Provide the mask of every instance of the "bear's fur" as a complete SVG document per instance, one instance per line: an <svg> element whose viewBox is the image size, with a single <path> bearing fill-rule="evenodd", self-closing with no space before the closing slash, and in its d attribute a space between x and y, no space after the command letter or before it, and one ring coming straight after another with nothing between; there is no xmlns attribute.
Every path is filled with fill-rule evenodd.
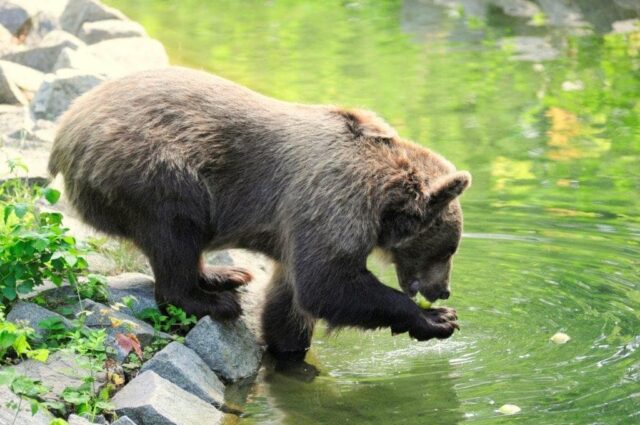
<svg viewBox="0 0 640 425"><path fill-rule="evenodd" d="M449 337L457 327L455 312L448 308L422 310L408 297L419 290L431 299L448 297L448 279L451 257L460 239L462 218L457 196L470 184L470 176L431 151L401 139L391 127L371 112L288 103L268 98L236 84L206 73L176 67L139 73L103 84L78 99L64 116L54 144L49 166L52 175L63 173L67 196L86 222L107 233L133 240L148 257L156 279L156 297L159 305L174 304L197 316L211 315L218 319L232 319L241 313L235 289L252 279L242 268L206 267L201 259L203 250L236 247L262 252L278 262L263 315L264 336L272 352L284 356L298 356L309 347L315 319L325 319L331 327L352 326L369 329L389 326L394 333L405 332L420 340ZM383 285L366 267L366 258L374 248L381 248L393 257L404 293Z"/></svg>

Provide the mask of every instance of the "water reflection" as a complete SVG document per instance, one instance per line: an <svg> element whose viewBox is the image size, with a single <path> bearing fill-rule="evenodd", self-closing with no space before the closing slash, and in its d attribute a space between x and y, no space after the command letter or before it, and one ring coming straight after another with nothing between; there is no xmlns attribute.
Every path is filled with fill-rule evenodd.
<svg viewBox="0 0 640 425"><path fill-rule="evenodd" d="M498 407L508 402L522 407L516 421L530 424L588 423L633 423L640 420L640 263L640 99L640 29L629 19L638 19L639 3L631 0L502 1L496 0L416 0L381 2L370 0L344 2L157 0L111 0L167 45L174 62L205 68L267 94L288 100L362 106L379 112L404 135L451 158L459 168L472 170L475 185L462 199L467 224L461 249L455 260L451 303L461 316L462 331L449 341L420 344L382 332L359 333L347 330L330 337L318 332L312 350L322 374L309 383L265 369L248 396L242 423L492 423L511 419L499 418ZM393 269L373 263L376 272L390 285L396 284ZM558 330L572 336L569 343L557 346L548 340Z"/></svg>

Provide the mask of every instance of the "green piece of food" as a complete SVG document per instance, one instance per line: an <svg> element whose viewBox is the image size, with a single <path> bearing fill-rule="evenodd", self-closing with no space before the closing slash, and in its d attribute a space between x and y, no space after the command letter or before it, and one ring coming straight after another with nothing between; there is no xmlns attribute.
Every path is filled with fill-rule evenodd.
<svg viewBox="0 0 640 425"><path fill-rule="evenodd" d="M498 409L498 413L499 412L505 415L513 415L518 413L521 412L521 408L519 406L511 404L505 404Z"/></svg>
<svg viewBox="0 0 640 425"><path fill-rule="evenodd" d="M427 309L431 308L432 304L432 303L425 298L422 294L418 293L414 300L418 306L422 309Z"/></svg>

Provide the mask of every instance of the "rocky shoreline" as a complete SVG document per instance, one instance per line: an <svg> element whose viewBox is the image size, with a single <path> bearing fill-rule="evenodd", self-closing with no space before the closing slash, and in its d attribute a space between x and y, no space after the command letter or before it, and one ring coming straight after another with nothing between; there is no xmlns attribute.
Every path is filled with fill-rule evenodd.
<svg viewBox="0 0 640 425"><path fill-rule="evenodd" d="M144 274L129 273L113 276L113 261L98 254L88 256L89 268L108 275L108 299L103 303L88 300L78 301L69 286L42 288L15 304L7 316L8 321L29 325L43 338L48 330L39 326L44 320L71 328L70 320L54 311L54 307L63 305L86 317L83 327L106 330L110 366L99 372L95 382L100 385L112 383L119 389L111 399L115 412L113 424L214 424L236 419L240 412L236 399L230 406L225 398L226 387L250 384L260 367L263 349L257 329L263 290L269 278L271 263L262 257L241 251L213 253L208 260L215 264L237 264L250 269L255 280L243 297L244 317L232 323L220 323L204 317L182 339L162 332L136 317L142 310L155 307L152 278ZM141 70L168 66L168 57L161 43L147 36L141 25L128 19L124 14L95 0L0 0L0 132L3 153L8 160L18 158L27 167L10 170L3 160L0 166L0 180L20 178L28 183L49 184L46 166L58 120L74 99L104 81ZM61 350L55 352L43 363L36 360L26 360L14 367L20 372L53 388L47 396L58 401L65 388L80 385L86 379L87 369L78 365L88 360L76 353ZM41 409L32 416L28 404L19 408L19 412L6 406L19 398L5 387L0 385L0 420L28 425L50 424L54 417L49 411ZM154 344L165 345L128 377L123 369L129 351L123 351L122 334L143 347ZM86 242L97 235L83 225L63 201L53 207L65 213L64 224L78 240ZM68 424L110 423L104 416L96 416L92 421L77 415L67 417Z"/></svg>

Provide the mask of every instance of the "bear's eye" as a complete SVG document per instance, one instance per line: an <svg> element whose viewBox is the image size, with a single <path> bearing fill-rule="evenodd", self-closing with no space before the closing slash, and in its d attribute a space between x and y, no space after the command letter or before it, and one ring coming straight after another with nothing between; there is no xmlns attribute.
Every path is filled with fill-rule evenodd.
<svg viewBox="0 0 640 425"><path fill-rule="evenodd" d="M451 247L444 251L440 257L441 260L447 260L453 256L457 250L457 247Z"/></svg>

